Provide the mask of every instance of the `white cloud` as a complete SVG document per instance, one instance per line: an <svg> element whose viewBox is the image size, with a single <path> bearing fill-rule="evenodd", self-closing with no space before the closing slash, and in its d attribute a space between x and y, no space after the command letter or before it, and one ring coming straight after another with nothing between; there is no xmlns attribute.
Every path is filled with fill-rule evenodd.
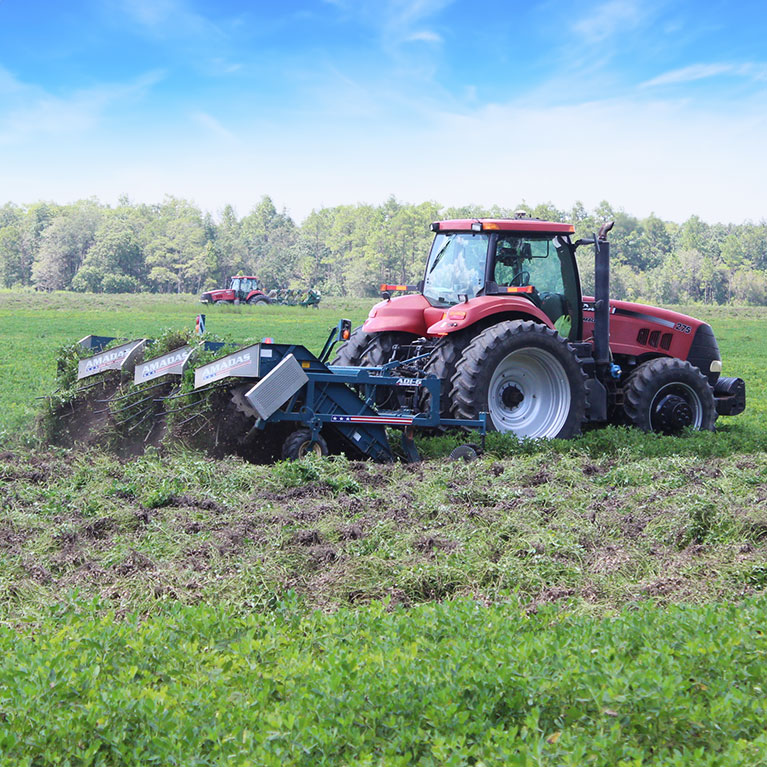
<svg viewBox="0 0 767 767"><path fill-rule="evenodd" d="M758 81L767 80L767 65L759 63L734 64L730 63L712 63L710 64L696 64L669 71L642 83L640 87L646 88L687 83L724 75L738 76Z"/></svg>
<svg viewBox="0 0 767 767"><path fill-rule="evenodd" d="M222 33L219 27L206 17L194 11L182 0L117 0L118 6L127 17L153 36L163 38L194 37L208 40L222 38Z"/></svg>
<svg viewBox="0 0 767 767"><path fill-rule="evenodd" d="M427 25L428 20L436 16L456 0L324 0L344 14L358 19L368 26L378 31L382 45L393 54L402 43L415 42L438 43L442 41L441 35Z"/></svg>
<svg viewBox="0 0 767 767"><path fill-rule="evenodd" d="M423 31L415 32L405 38L405 42L417 42L438 43L442 43L442 37L438 34L432 31L425 30Z"/></svg>
<svg viewBox="0 0 767 767"><path fill-rule="evenodd" d="M204 112L196 112L191 115L194 120L216 138L231 142L236 142L237 138L233 132L228 129L218 120L214 117Z"/></svg>
<svg viewBox="0 0 767 767"><path fill-rule="evenodd" d="M95 157L87 146L67 154L37 149L37 163L19 163L10 176L0 175L0 198L24 202L43 198L63 201L94 195L113 202L122 192L139 201L155 202L167 193L193 199L205 209L215 211L232 202L241 211L248 210L266 193L300 220L315 206L383 201L391 193L406 201L435 200L446 205L473 203L511 207L524 198L532 203L548 201L566 209L579 199L592 208L604 199L640 217L654 211L664 219L683 221L695 212L710 222L765 218L762 189L767 172L767 158L762 150L767 121L765 110L755 100L727 113L695 102L610 100L549 108L510 104L485 106L470 115L435 111L430 121L398 128L383 123L378 130L363 131L355 121L328 123L321 119L310 125L254 126L236 132L237 143L190 135L182 147L169 142L120 152L116 146ZM208 130L228 138L233 131L202 111L194 118Z"/></svg>
<svg viewBox="0 0 767 767"><path fill-rule="evenodd" d="M636 0L606 0L608 1L589 9L588 15L576 21L573 26L575 35L583 42L590 44L602 42L620 33L624 33L639 25L652 11L652 7L648 2L641 3Z"/></svg>
<svg viewBox="0 0 767 767"><path fill-rule="evenodd" d="M156 71L146 73L127 83L103 84L94 88L77 90L66 96L57 96L36 85L24 83L9 76L4 79L0 78L0 88L11 96L0 109L0 143L5 145L28 144L39 140L44 136L78 135L94 130L112 105L122 105L128 100L140 98L145 92L162 79L164 73Z"/></svg>

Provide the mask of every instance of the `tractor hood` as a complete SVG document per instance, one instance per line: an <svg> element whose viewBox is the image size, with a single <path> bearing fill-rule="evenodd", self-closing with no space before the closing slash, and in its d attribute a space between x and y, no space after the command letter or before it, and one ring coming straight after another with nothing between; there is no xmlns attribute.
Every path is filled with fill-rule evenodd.
<svg viewBox="0 0 767 767"><path fill-rule="evenodd" d="M610 300L610 347L613 352L646 359L658 356L669 356L687 360L702 371L712 385L718 380L722 365L720 352L712 328L707 323L681 313L657 307L619 300ZM583 297L583 340L591 340L594 326L594 298Z"/></svg>
<svg viewBox="0 0 767 767"><path fill-rule="evenodd" d="M234 301L234 293L232 290L224 289L219 289L217 290L207 291L202 294L199 300L204 303L213 303L220 300L227 301Z"/></svg>

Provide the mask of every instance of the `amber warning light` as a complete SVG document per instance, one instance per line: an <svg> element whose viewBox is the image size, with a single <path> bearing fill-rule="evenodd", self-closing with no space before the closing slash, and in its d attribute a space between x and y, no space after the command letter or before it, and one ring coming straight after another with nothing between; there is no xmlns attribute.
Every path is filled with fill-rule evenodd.
<svg viewBox="0 0 767 767"><path fill-rule="evenodd" d="M380 289L382 291L417 291L419 286L397 284L381 284Z"/></svg>

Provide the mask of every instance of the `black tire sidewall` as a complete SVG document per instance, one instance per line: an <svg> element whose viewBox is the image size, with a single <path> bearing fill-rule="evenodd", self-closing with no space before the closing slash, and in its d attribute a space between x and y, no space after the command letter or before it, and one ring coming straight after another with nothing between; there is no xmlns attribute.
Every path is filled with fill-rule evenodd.
<svg viewBox="0 0 767 767"><path fill-rule="evenodd" d="M497 431L489 412L488 397L491 380L499 364L511 353L528 348L536 348L549 353L562 367L570 387L570 406L567 418L557 434L548 438L569 438L578 435L585 419L586 401L585 374L571 345L555 331L543 325L529 321L513 320L499 323L482 331L465 350L453 379L453 399L456 404L456 416L464 418L476 418L481 411L488 412L488 430Z"/></svg>
<svg viewBox="0 0 767 767"><path fill-rule="evenodd" d="M703 373L689 362L674 358L657 358L643 363L631 374L624 386L624 407L628 422L646 432L654 431L652 425L652 405L658 393L662 388L671 384L680 383L690 387L699 397L701 408L701 431L713 431L717 415L713 393Z"/></svg>
<svg viewBox="0 0 767 767"><path fill-rule="evenodd" d="M333 360L330 364L333 366L358 366L363 352L370 341L370 335L366 333L362 330L362 325L352 331L349 338L339 348Z"/></svg>
<svg viewBox="0 0 767 767"><path fill-rule="evenodd" d="M282 458L286 460L299 460L306 456L306 452L301 456L301 449L312 440L312 435L310 429L298 429L290 434L283 443L282 452ZM319 435L315 443L320 445L323 457L328 454L328 448L323 436Z"/></svg>

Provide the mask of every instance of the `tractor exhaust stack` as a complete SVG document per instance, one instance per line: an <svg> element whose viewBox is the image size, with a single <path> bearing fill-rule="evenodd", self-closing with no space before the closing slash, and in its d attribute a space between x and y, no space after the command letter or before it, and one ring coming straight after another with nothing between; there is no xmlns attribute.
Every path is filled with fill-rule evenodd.
<svg viewBox="0 0 767 767"><path fill-rule="evenodd" d="M607 237L608 232L613 228L614 222L610 222L603 225L594 239L595 253L595 298L593 343L595 360L598 378L605 381L608 376L607 372L610 364L610 349L609 345L610 329L610 247Z"/></svg>

